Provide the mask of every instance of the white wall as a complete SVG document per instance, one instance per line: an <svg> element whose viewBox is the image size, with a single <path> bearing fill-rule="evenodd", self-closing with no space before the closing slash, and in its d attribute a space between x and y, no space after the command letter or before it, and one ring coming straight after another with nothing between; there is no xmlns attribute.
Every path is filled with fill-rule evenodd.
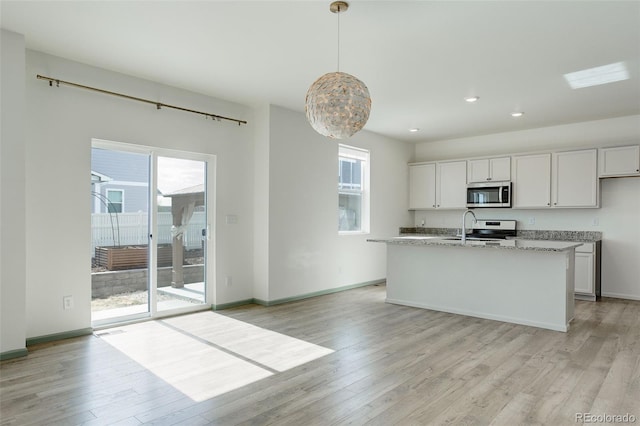
<svg viewBox="0 0 640 426"><path fill-rule="evenodd" d="M439 160L480 156L488 156L498 154L549 150L611 146L639 143L640 135L640 115L631 116L540 128L514 132L509 132L464 138L423 143L416 144L415 155L415 161Z"/></svg>
<svg viewBox="0 0 640 426"><path fill-rule="evenodd" d="M476 210L479 218L517 219L519 229L577 230L584 231L599 231L603 232L602 253L602 293L606 296L627 298L640 300L640 206L640 178L601 179L601 209L546 209L536 210L498 209ZM626 117L538 129L431 143L423 143L416 146L416 161L448 159L543 150L559 150L586 147L596 147L632 144L640 144L640 116ZM461 227L461 211L439 211L435 212L417 211L414 215L414 224L420 224L423 218L427 226L440 227ZM529 225L529 218L535 218L535 224Z"/></svg>
<svg viewBox="0 0 640 426"><path fill-rule="evenodd" d="M253 172L254 178L254 198L253 213L254 217L253 264L253 298L265 301L269 299L269 198L270 194L269 165L270 144L269 137L269 126L270 108L268 104L256 108L255 115L254 156Z"/></svg>
<svg viewBox="0 0 640 426"><path fill-rule="evenodd" d="M607 143L639 141L639 117L611 120L487 137L414 146L363 131L344 143L371 150L371 235L337 235L337 142L318 135L307 123L304 114L269 105L254 109L36 52L26 51L26 134L23 155L19 143L6 144L5 134L19 141L22 126L5 126L9 109L3 107L1 179L2 265L2 352L24 347L24 337L36 337L90 327L90 197L90 150L92 138L217 155L216 210L216 305L254 298L272 301L384 278L386 274L386 245L366 242L367 238L395 235L399 227L420 219L407 211L407 161L452 158L516 151L509 141L520 139L519 152L558 144L563 137L574 142L607 128ZM595 211L536 212L538 228L583 229L592 223L592 216L597 213L601 225L587 228L604 231L603 288L612 294L640 295L637 283L640 203L627 201L638 194L638 178L603 181L603 208ZM250 121L248 126L214 122L189 113L164 109L65 86L57 88L35 78L36 73ZM19 35L7 51L3 32L2 100L21 104L19 84L25 76L16 66L13 73L5 73L6 56L24 54L24 41ZM23 217L7 210L6 199L14 200L14 178L19 191L23 169L26 177ZM427 225L456 226L459 213L429 213ZM75 309L63 311L62 296L74 295ZM26 318L19 308L20 295L26 293ZM226 215L237 215L238 224L225 224ZM232 277L232 286L224 285L225 277ZM19 252L6 253L7 244ZM26 256L18 256L22 242ZM527 217L532 212L521 212L518 217ZM13 331L5 333L7 321ZM492 147L483 152L482 144ZM19 329L26 322L26 332Z"/></svg>
<svg viewBox="0 0 640 426"><path fill-rule="evenodd" d="M25 314L26 310L25 293L25 282L26 278L25 255L26 250L24 237L25 223L24 213L25 201L25 175L24 170L25 160L24 135L25 113L25 36L4 30L0 30L0 79L1 102L0 109L0 252L0 354L16 351L25 350Z"/></svg>
<svg viewBox="0 0 640 426"><path fill-rule="evenodd" d="M381 279L386 276L386 251L383 244L367 243L366 239L375 236L396 234L399 227L410 223L411 217L407 209L407 163L413 155L413 146L363 131L342 143L370 150L371 168L371 235L338 235L337 228L338 203L337 184L338 158L338 141L326 138L316 133L308 124L304 114L273 106L270 108L269 161L269 301Z"/></svg>
<svg viewBox="0 0 640 426"><path fill-rule="evenodd" d="M26 187L27 337L36 337L90 327L90 151L92 138L118 142L217 155L216 196L216 277L219 284L227 276L233 276L233 286L216 285L215 304L252 298L252 234L253 218L251 214L253 176L251 172L253 135L251 110L246 107L51 56L27 50L27 86ZM44 81L36 79L36 73L48 76L189 108L249 120L248 127L229 122L214 122L194 114L168 109L158 110L152 106L66 86L51 87ZM75 309L62 310L62 298L65 294L75 297ZM225 224L225 215L238 215L238 224L230 225Z"/></svg>
<svg viewBox="0 0 640 426"><path fill-rule="evenodd" d="M216 183L216 287L214 303L219 305L254 298L270 301L381 279L386 275L384 245L365 242L368 235L337 236L337 142L315 134L302 114L267 105L250 108L33 51L26 51L26 66L15 67L18 75L3 72L3 100L25 105L25 126L3 126L2 163L2 265L12 262L17 268L2 267L3 322L16 331L17 340L3 330L2 352L23 347L25 338L40 337L90 328L90 156L92 139L215 155L217 164ZM415 147L364 131L347 142L372 151L371 236L390 235L413 219L407 209L407 162L411 160ZM36 78L37 74L250 121L248 126L214 122L192 114L152 106L62 85L58 88ZM7 215L4 205L10 193L5 182L8 175L17 191L24 197L24 209L19 208L20 218ZM5 144L5 134L11 131L16 136L25 128L24 144ZM62 297L73 295L76 307L63 311ZM25 57L24 40L18 36L15 53ZM22 293L22 313L4 307L19 300ZM226 224L226 215L236 215L238 224ZM8 244L18 249L9 256L3 248ZM3 44L3 66L11 53ZM5 87L18 87L12 95L5 96ZM26 77L26 90L21 94L19 87ZM10 274L12 279L16 286L5 285ZM224 285L226 277L231 277L232 286ZM3 226L8 219L13 226Z"/></svg>

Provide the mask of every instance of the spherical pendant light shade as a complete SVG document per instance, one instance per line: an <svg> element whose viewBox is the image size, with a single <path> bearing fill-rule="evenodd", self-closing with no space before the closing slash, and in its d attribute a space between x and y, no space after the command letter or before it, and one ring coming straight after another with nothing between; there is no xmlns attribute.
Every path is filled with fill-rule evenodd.
<svg viewBox="0 0 640 426"><path fill-rule="evenodd" d="M307 120L318 133L331 138L344 139L348 138L362 129L368 120L371 107L371 100L367 86L357 78L349 74L341 72L334 72L323 75L310 86L306 96L305 108Z"/></svg>

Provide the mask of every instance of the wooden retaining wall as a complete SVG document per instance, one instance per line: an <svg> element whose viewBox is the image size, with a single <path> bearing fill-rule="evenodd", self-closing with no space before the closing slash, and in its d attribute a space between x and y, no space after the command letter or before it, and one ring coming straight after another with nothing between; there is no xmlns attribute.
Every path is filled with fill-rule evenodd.
<svg viewBox="0 0 640 426"><path fill-rule="evenodd" d="M148 245L131 245L129 246L111 247L101 246L95 248L95 259L97 265L105 267L110 270L120 270L144 268L147 266L148 258ZM172 266L172 245L158 245L157 267Z"/></svg>

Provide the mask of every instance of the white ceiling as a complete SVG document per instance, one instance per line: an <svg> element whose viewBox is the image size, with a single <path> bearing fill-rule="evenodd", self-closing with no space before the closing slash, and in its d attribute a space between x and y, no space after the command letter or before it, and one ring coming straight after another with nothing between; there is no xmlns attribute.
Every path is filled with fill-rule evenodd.
<svg viewBox="0 0 640 426"><path fill-rule="evenodd" d="M401 140L430 141L629 115L640 114L640 1L353 1L347 13L340 15L340 70L357 76L368 85L374 106L365 129ZM303 112L306 90L322 74L337 70L337 15L329 13L329 1L41 1L0 1L1 27L25 35L28 48L247 105L266 102ZM562 74L616 62L624 62L630 71L630 80L576 90L570 89ZM462 99L472 94L480 97L479 103L469 104ZM514 109L526 112L519 120L509 116ZM421 128L419 133L408 133L408 128Z"/></svg>

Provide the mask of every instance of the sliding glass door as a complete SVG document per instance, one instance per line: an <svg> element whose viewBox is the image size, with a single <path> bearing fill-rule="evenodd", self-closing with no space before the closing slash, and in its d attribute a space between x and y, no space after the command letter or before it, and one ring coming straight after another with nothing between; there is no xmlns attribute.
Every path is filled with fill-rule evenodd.
<svg viewBox="0 0 640 426"><path fill-rule="evenodd" d="M186 306L205 303L206 297L206 268L208 232L207 227L207 206L206 187L207 163L203 161L159 156L157 160L157 179L158 185L157 208L158 237L156 249L157 269L157 285L156 294L158 311L164 311Z"/></svg>
<svg viewBox="0 0 640 426"><path fill-rule="evenodd" d="M149 154L94 147L92 151L91 166L91 203L92 263L91 268L92 303L92 321L98 324L108 322L115 318L133 318L147 316L150 311L149 298L149 280L146 271L148 267L150 225L149 218L150 158Z"/></svg>
<svg viewBox="0 0 640 426"><path fill-rule="evenodd" d="M215 162L215 157L170 151L155 151L129 145L94 140L92 151L91 175L92 225L92 271L91 275L92 295L92 322L94 326L147 317L152 317L196 310L211 304L208 297L208 277L213 273L208 267L207 257L212 251L208 202L208 191Z"/></svg>

